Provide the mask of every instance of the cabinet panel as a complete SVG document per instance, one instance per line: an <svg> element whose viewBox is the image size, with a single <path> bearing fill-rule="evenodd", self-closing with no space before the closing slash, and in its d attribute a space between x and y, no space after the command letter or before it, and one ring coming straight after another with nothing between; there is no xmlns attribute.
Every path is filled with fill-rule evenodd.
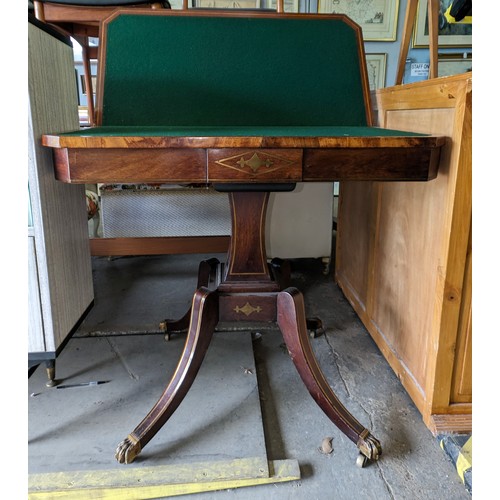
<svg viewBox="0 0 500 500"><path fill-rule="evenodd" d="M445 215L447 208L451 179L449 174L450 164L450 144L442 152L438 179L425 183L406 183L382 184L378 186L379 193L377 233L372 279L373 294L370 315L380 331L384 332L385 339L410 372L420 390L425 390L427 369L427 347L431 341L435 318L433 313L439 277L439 262L444 251L442 237L446 227ZM444 109L390 110L385 115L384 127L438 134L450 137L453 133L455 108Z"/></svg>
<svg viewBox="0 0 500 500"><path fill-rule="evenodd" d="M45 352L45 345L43 333L42 313L39 289L38 273L37 269L35 245L33 237L28 237L28 306L29 310L28 331L28 338L29 350L33 352Z"/></svg>
<svg viewBox="0 0 500 500"><path fill-rule="evenodd" d="M453 403L466 403L472 401L472 240L472 232L469 237L469 243L467 255L466 271L464 279L463 294L459 324L457 342L457 352L455 360L451 399Z"/></svg>
<svg viewBox="0 0 500 500"><path fill-rule="evenodd" d="M349 293L356 301L358 310L366 311L367 307L370 258L372 253L376 212L376 200L378 195L375 182L342 182L339 189L338 226L336 245L336 279L349 289Z"/></svg>
<svg viewBox="0 0 500 500"><path fill-rule="evenodd" d="M55 130L62 131L78 130L79 126L72 44L59 33L55 33L45 25L29 17L28 27L28 171L31 223L28 240L29 250L29 309L30 315L28 336L31 359L48 359L55 356L64 341L93 301L93 287L84 186L72 186L56 181L51 150L41 145L41 135Z"/></svg>

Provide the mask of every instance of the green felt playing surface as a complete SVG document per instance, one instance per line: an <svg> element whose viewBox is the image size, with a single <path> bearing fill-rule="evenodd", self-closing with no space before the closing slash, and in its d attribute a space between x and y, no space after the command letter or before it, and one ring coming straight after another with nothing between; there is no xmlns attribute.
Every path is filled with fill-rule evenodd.
<svg viewBox="0 0 500 500"><path fill-rule="evenodd" d="M295 127L306 126L367 126L361 65L359 50L360 31L348 23L343 16L275 17L243 17L180 15L143 15L126 13L120 15L107 24L102 124L108 126L259 126Z"/></svg>
<svg viewBox="0 0 500 500"><path fill-rule="evenodd" d="M176 127L160 126L102 126L61 134L62 136L95 137L103 136L126 137L375 137L382 136L386 137L401 136L419 136L423 134L364 126L338 127L315 126L305 127L282 127L256 126L212 127L180 126Z"/></svg>

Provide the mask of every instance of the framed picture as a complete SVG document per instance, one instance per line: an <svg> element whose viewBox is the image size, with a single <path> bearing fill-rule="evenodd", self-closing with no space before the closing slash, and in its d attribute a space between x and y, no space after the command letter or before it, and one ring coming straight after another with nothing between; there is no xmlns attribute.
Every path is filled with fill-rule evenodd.
<svg viewBox="0 0 500 500"><path fill-rule="evenodd" d="M237 9L254 9L260 7L260 0L192 0L193 7L204 8L211 8L228 9L232 8Z"/></svg>
<svg viewBox="0 0 500 500"><path fill-rule="evenodd" d="M449 23L444 15L446 11L450 6L453 0L440 0L439 4L438 27L438 47L472 47L472 24L460 23ZM413 47L419 48L428 47L429 43L428 18L428 4L427 0L419 0L418 4L416 20L414 30L414 34Z"/></svg>
<svg viewBox="0 0 500 500"><path fill-rule="evenodd" d="M438 54L438 77L454 75L464 73L472 70L472 54Z"/></svg>
<svg viewBox="0 0 500 500"><path fill-rule="evenodd" d="M284 0L284 11L287 12L298 12L299 10L299 0ZM277 1L275 0L264 0L263 4L264 8L276 10L277 6Z"/></svg>
<svg viewBox="0 0 500 500"><path fill-rule="evenodd" d="M386 71L387 54L382 53L378 54L366 54L367 72L368 73L369 87L371 91L381 88L385 87Z"/></svg>
<svg viewBox="0 0 500 500"><path fill-rule="evenodd" d="M399 7L399 0L359 0L355 1L349 0L318 0L318 13L332 13L345 14L358 24L362 29L364 41L396 41L397 20Z"/></svg>
<svg viewBox="0 0 500 500"><path fill-rule="evenodd" d="M172 9L178 10L182 10L183 8L183 0L169 0Z"/></svg>

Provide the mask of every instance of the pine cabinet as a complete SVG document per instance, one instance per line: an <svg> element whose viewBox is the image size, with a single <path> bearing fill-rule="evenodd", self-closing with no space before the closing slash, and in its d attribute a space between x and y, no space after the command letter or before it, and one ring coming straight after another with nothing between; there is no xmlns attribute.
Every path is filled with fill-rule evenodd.
<svg viewBox="0 0 500 500"><path fill-rule="evenodd" d="M376 90L374 103L380 127L443 135L449 138L441 156L438 177L433 181L421 183L341 183L336 260L336 280L392 368L422 414L424 422L433 433L448 432L470 432L472 424L472 331L471 327L472 191L472 73Z"/></svg>

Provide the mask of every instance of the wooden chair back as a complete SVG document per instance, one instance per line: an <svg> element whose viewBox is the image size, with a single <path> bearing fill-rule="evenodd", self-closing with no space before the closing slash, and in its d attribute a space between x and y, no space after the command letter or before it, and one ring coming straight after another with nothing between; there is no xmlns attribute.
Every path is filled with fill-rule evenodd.
<svg viewBox="0 0 500 500"><path fill-rule="evenodd" d="M91 64L90 60L98 60L97 47L89 45L89 38L100 38L100 23L118 8L149 7L153 9L170 8L169 1L136 0L33 0L34 12L36 18L40 21L53 25L65 34L73 37L82 47L82 56L89 120L91 125L95 125L94 102L93 95L96 90L92 85Z"/></svg>

